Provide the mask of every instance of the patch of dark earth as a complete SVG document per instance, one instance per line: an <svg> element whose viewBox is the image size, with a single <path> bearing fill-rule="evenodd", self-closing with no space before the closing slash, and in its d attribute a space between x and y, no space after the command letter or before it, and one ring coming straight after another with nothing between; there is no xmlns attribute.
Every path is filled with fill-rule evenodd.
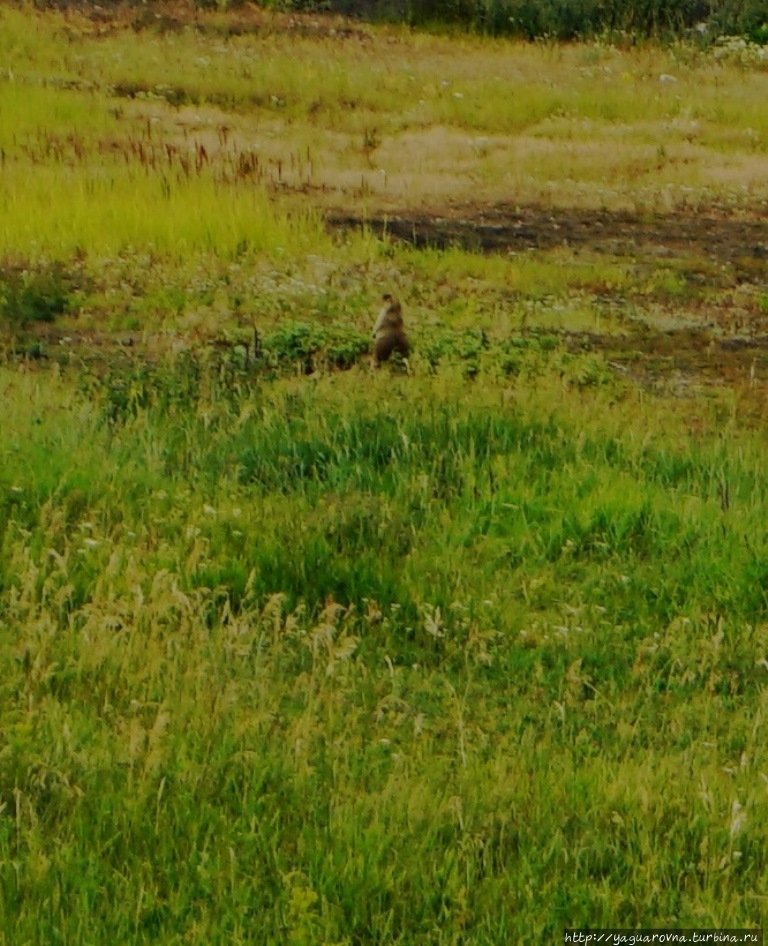
<svg viewBox="0 0 768 946"><path fill-rule="evenodd" d="M621 257L633 257L646 254L656 257L695 256L730 264L743 264L746 273L765 279L768 272L768 207L757 208L749 218L727 212L713 211L704 214L688 211L671 214L641 214L622 211L568 209L546 209L498 204L466 217L459 209L443 216L423 214L398 214L363 217L332 211L325 218L330 229L367 229L379 236L388 236L422 248L430 247L442 249L456 247L476 252L515 253L564 247L589 250Z"/></svg>
<svg viewBox="0 0 768 946"><path fill-rule="evenodd" d="M638 383L644 388L679 395L695 392L695 387L748 386L765 390L768 385L768 336L750 339L723 339L706 330L685 329L652 334L630 334L564 333L563 341L570 351L600 353L610 367L619 375Z"/></svg>

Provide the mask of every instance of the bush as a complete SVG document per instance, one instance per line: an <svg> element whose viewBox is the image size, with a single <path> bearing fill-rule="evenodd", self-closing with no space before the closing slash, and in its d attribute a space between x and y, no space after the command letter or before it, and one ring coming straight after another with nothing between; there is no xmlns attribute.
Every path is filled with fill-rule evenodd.
<svg viewBox="0 0 768 946"><path fill-rule="evenodd" d="M0 323L5 322L13 328L23 327L33 322L52 322L59 316L71 310L76 282L72 274L67 271L61 263L54 262L32 270L23 265L12 263L0 264Z"/></svg>
<svg viewBox="0 0 768 946"><path fill-rule="evenodd" d="M768 0L618 0L390 0L378 3L362 0L285 0L279 5L272 0L264 5L317 11L322 9L363 18L406 22L413 26L441 25L462 27L496 35L516 35L531 39L541 38L570 39L614 32L623 32L640 37L659 37L680 35L702 23L708 24L708 36L748 34L753 41L763 43L768 39Z"/></svg>
<svg viewBox="0 0 768 946"><path fill-rule="evenodd" d="M264 340L264 352L269 363L276 367L285 367L291 365L308 374L323 365L334 368L347 369L370 350L371 344L369 338L353 329L343 326L326 327L301 323L290 323L267 336Z"/></svg>

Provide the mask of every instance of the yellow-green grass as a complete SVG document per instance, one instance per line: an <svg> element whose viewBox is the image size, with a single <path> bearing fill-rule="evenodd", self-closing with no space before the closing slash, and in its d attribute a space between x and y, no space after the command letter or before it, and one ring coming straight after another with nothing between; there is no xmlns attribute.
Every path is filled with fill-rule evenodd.
<svg viewBox="0 0 768 946"><path fill-rule="evenodd" d="M209 179L187 182L183 177L148 174L139 168L131 170L117 166L102 173L70 172L65 168L35 167L24 172L4 174L0 186L0 253L68 258L83 250L98 256L110 256L138 246L161 254L180 255L206 252L228 256L249 250L260 253L297 255L305 251L322 249L325 238L320 220L310 213L281 214L270 202L261 187L243 188L236 192Z"/></svg>
<svg viewBox="0 0 768 946"><path fill-rule="evenodd" d="M680 48L626 50L583 44L556 47L474 39L413 35L401 30L318 31L268 30L227 37L208 14L187 11L192 28L166 33L99 28L76 17L4 8L0 44L1 107L15 116L19 110L6 100L30 98L29 113L3 122L7 156L15 159L24 134L43 135L75 127L88 145L127 143L142 125L151 124L159 147L205 144L209 157L244 152L259 155L264 180L290 190L310 188L301 198L325 206L401 209L430 203L445 209L453 201L542 201L546 204L662 208L724 201L737 204L764 199L764 157L768 133L764 106L768 74L758 66L746 67ZM71 102L82 101L83 113L62 104L53 87L76 84L108 96L117 117L108 133L99 128L98 114L107 104L69 94ZM46 115L38 85L51 99Z"/></svg>

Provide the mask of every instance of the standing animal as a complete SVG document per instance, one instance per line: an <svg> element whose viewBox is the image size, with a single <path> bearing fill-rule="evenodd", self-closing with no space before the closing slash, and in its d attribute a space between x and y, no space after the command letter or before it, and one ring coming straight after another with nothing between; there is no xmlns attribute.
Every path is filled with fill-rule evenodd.
<svg viewBox="0 0 768 946"><path fill-rule="evenodd" d="M373 330L374 341L373 366L378 367L380 363L388 360L393 353L398 353L404 358L408 357L410 350L410 345L403 326L402 308L399 299L388 293L383 296L384 305L381 309Z"/></svg>

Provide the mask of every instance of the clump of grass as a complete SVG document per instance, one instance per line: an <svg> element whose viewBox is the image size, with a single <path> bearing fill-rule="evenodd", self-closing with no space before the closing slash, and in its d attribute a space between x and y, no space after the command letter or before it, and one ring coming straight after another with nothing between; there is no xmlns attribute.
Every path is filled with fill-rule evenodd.
<svg viewBox="0 0 768 946"><path fill-rule="evenodd" d="M0 264L0 326L4 323L13 329L19 329L35 322L51 322L72 310L77 288L75 275L57 261L32 267L27 264L6 261Z"/></svg>

